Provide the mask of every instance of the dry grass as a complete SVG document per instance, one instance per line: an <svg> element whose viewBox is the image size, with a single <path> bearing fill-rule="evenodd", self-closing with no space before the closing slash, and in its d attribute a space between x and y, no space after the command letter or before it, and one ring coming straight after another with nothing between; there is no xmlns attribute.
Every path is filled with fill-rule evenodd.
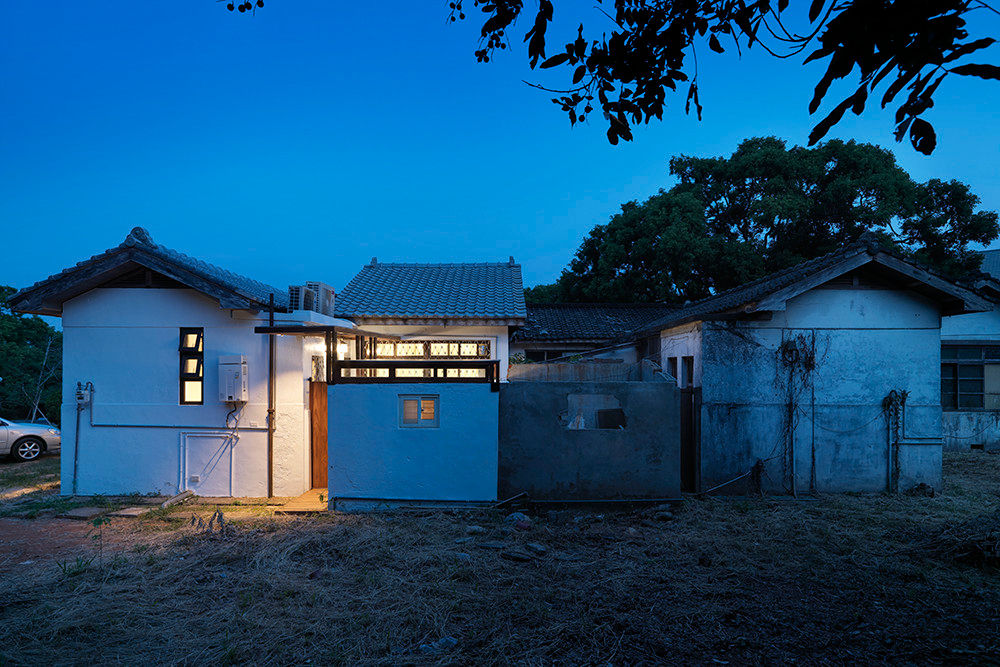
<svg viewBox="0 0 1000 667"><path fill-rule="evenodd" d="M1000 575L995 568L968 565L955 557L964 541L987 533L999 508L1000 456L964 454L946 457L947 492L934 498L841 495L796 501L781 499L686 500L671 521L652 521L652 512L550 512L536 515L531 530L506 532L501 513L397 513L373 516L334 516L305 520L260 517L252 514L223 531L201 532L181 520L191 509L107 527L126 551L65 572L55 567L4 573L0 583L0 664L77 663L265 664L452 663L692 663L997 662L1000 651ZM543 543L550 552L527 563L513 562L477 545L488 540ZM450 635L458 644L435 655L422 652L419 646ZM470 523L484 526L488 532L460 545Z"/></svg>

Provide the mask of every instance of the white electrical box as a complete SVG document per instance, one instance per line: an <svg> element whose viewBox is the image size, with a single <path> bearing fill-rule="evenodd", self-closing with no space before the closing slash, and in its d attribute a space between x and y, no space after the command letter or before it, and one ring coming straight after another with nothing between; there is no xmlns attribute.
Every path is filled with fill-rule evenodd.
<svg viewBox="0 0 1000 667"><path fill-rule="evenodd" d="M242 355L220 356L218 365L219 375L219 398L222 403L246 403L248 399L248 377L246 356Z"/></svg>

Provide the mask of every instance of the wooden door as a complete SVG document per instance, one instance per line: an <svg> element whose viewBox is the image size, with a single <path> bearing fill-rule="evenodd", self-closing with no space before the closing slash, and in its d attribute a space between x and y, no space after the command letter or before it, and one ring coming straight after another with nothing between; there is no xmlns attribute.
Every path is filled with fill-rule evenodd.
<svg viewBox="0 0 1000 667"><path fill-rule="evenodd" d="M327 402L328 388L326 383L312 381L310 385L311 445L311 488L326 488L328 484L328 417Z"/></svg>
<svg viewBox="0 0 1000 667"><path fill-rule="evenodd" d="M700 490L700 411L701 405L700 388L687 387L680 390L680 445L681 487L682 491L692 492Z"/></svg>

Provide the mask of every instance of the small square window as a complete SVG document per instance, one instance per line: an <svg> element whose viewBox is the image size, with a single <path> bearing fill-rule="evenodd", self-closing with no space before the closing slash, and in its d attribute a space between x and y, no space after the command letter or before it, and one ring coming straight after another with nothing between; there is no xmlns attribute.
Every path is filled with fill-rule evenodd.
<svg viewBox="0 0 1000 667"><path fill-rule="evenodd" d="M436 428L439 424L439 396L422 396L400 395L400 426L406 428Z"/></svg>

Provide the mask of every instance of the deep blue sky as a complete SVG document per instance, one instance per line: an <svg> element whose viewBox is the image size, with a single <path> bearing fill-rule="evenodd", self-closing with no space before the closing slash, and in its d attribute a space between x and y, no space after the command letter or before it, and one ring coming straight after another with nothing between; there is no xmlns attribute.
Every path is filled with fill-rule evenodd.
<svg viewBox="0 0 1000 667"><path fill-rule="evenodd" d="M0 30L0 218L5 248L0 284L24 286L120 242L133 225L146 226L158 242L276 285L321 279L340 289L373 254L386 261L499 261L512 254L522 263L526 285L555 280L590 227L606 221L628 199L643 199L672 183L666 169L672 154L727 155L745 137L773 134L803 144L814 121L805 107L824 65L729 55L699 54L704 122L683 114L683 96L674 98L663 122L636 131L637 142L611 147L600 123L573 128L546 96L520 82L542 76L529 70L520 47L486 66L474 62L477 23L447 24L447 3L343 3L297 0L269 0L256 17L232 14L211 0L74 2L4 2ZM829 135L887 145L916 179L956 178L971 184L987 209L1000 210L1000 83L976 80L947 82L938 92L931 119L939 132L939 149L929 158L891 140L891 114L867 112L861 120L850 116ZM576 36L564 23L549 33L553 46ZM602 25L587 3L562 2L566 9L583 7L588 24ZM976 31L998 33L996 21Z"/></svg>

